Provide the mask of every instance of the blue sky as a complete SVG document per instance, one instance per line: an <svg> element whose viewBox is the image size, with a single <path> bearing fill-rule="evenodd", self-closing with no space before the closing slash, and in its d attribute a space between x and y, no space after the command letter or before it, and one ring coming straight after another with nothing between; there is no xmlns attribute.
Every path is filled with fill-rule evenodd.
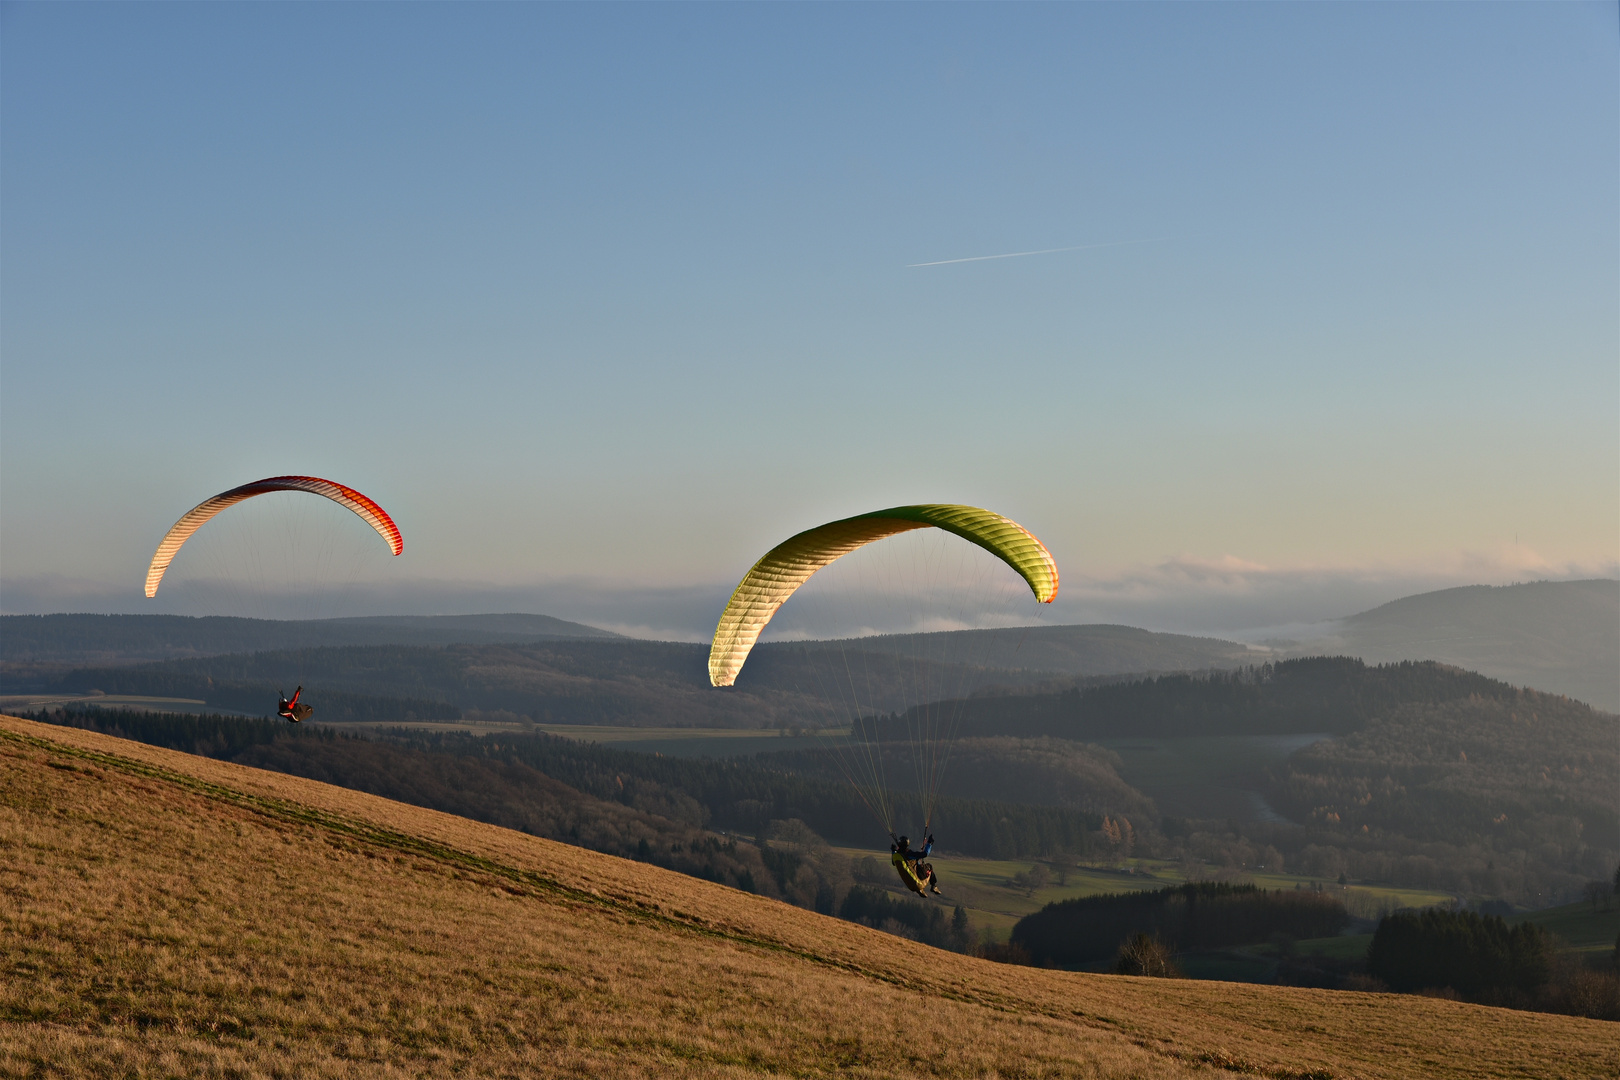
<svg viewBox="0 0 1620 1080"><path fill-rule="evenodd" d="M0 606L7 610L143 610L141 572L164 528L205 495L268 474L306 472L350 482L391 508L407 537L406 553L354 611L536 609L661 633L688 630L694 616L655 615L670 597L720 595L772 541L828 518L911 501L964 501L999 509L1040 533L1065 569L1063 616L1200 629L1333 616L1427 586L1615 573L1620 527L1620 35L1613 5L6 5L0 15ZM929 268L919 262L1090 244L1114 246Z"/></svg>

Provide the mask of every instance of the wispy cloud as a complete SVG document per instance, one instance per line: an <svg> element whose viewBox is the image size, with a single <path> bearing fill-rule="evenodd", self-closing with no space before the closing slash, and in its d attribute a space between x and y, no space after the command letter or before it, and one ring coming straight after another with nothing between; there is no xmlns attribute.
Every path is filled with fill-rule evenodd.
<svg viewBox="0 0 1620 1080"><path fill-rule="evenodd" d="M1525 546L1511 545L1495 550L1464 550L1403 562L1265 564L1229 554L1215 558L1187 555L1089 578L1079 573L1067 574L1049 620L1061 622L1119 622L1155 630L1196 633L1255 640L1281 633L1287 637L1310 625L1355 614L1408 595L1472 584L1500 585L1542 579L1560 580L1620 576L1620 565L1612 560L1588 563L1547 559Z"/></svg>
<svg viewBox="0 0 1620 1080"><path fill-rule="evenodd" d="M907 268L917 268L1013 258L1037 255L1122 246L1163 242L1166 238L1155 238L1098 243L1019 252L931 261L912 264L907 264Z"/></svg>

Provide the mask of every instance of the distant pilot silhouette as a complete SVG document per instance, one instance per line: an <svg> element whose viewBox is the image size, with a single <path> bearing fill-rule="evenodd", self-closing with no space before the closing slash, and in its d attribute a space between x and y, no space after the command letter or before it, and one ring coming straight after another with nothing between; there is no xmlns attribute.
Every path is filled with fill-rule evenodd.
<svg viewBox="0 0 1620 1080"><path fill-rule="evenodd" d="M278 691L279 702L277 714L290 722L300 722L309 717L313 712L312 707L298 702L303 688L300 684L290 700Z"/></svg>

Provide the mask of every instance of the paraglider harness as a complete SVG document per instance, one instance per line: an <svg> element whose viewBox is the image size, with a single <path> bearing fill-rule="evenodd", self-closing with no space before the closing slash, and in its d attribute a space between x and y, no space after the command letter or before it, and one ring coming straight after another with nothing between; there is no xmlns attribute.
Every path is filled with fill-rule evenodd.
<svg viewBox="0 0 1620 1080"><path fill-rule="evenodd" d="M931 863L925 861L931 852L934 842L931 834L926 836L923 848L919 851L910 850L908 838L903 836L895 838L891 835L894 841L891 846L891 861L907 888L920 895L926 896L929 889L938 894L937 880Z"/></svg>
<svg viewBox="0 0 1620 1080"><path fill-rule="evenodd" d="M290 722L297 723L307 718L313 711L311 706L299 702L302 690L300 684L290 700L278 691L279 702L277 714Z"/></svg>

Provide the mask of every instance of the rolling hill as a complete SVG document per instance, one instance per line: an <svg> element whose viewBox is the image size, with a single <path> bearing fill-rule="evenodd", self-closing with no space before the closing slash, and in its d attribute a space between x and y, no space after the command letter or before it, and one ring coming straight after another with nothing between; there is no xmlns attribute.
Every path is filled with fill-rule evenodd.
<svg viewBox="0 0 1620 1080"><path fill-rule="evenodd" d="M1610 712L1620 712L1620 581L1610 579L1557 582L1546 581L1500 587L1468 586L1406 597L1337 622L1327 636L1288 648L1292 654L1344 653L1376 663L1430 659L1456 665L1517 685L1570 696Z"/></svg>
<svg viewBox="0 0 1620 1080"><path fill-rule="evenodd" d="M1232 643L1112 627L1053 627L853 639L849 641L763 644L755 649L735 688L718 692L709 684L705 645L580 635L496 642L375 644L248 650L135 664L66 666L59 660L78 638L75 622L61 622L59 640L45 633L55 623L3 622L11 655L29 657L0 665L0 689L8 694L88 692L202 700L212 707L251 713L270 709L278 689L304 684L322 719L343 720L345 713L323 706L321 695L345 695L349 717L380 718L392 706L398 717L428 715L405 701L438 702L465 709L501 710L552 723L738 727L845 724L849 717L817 691L829 666L887 671L895 655L921 650L923 658L905 663L906 679L873 683L867 702L874 708L897 711L917 703L917 687L953 688L967 693L988 686L1032 688L1049 682L1116 678L1128 671L1236 666L1248 650ZM406 621L406 630L439 634L494 633L490 620L505 619L511 634L543 629L542 616L479 616L466 621ZM198 638L204 620L179 619L174 623L89 625L109 643L113 629L129 630L124 657L135 653L143 627L174 630L167 643ZM360 632L382 634L398 620L338 620L333 623L265 624L279 633ZM137 618L92 616L6 617L10 619L64 620ZM258 634L270 632L256 625L223 629Z"/></svg>
<svg viewBox="0 0 1620 1080"><path fill-rule="evenodd" d="M1074 624L873 636L844 642L770 643L756 649L756 658L769 652L853 648L869 653L929 657L970 655L983 667L1084 677L1230 668L1256 662L1258 654L1245 645L1221 639L1149 631L1127 626L1104 624Z"/></svg>
<svg viewBox="0 0 1620 1080"><path fill-rule="evenodd" d="M1611 712L1620 712L1620 580L1597 579L1507 586L1471 586L1415 595L1325 625L1310 640L1270 642L1272 658L1348 654L1373 663L1435 659L1517 685L1572 696ZM553 645L574 641L596 645L619 644L636 664L653 663L650 677L695 685L703 683L702 646L628 641L607 631L542 615L509 614L462 616L392 616L293 622L227 618L119 615L0 616L0 663L12 692L40 675L69 669L239 653L300 651L344 646ZM828 642L763 642L738 681L739 689L791 690L808 658L835 652L872 657L901 654L940 658L973 657L973 675L948 672L933 680L961 692L992 685L1015 687L1051 680L1236 668L1264 657L1236 642L1099 624L1031 627L883 636Z"/></svg>
<svg viewBox="0 0 1620 1080"><path fill-rule="evenodd" d="M0 718L0 876L8 901L0 910L0 1072L55 1075L379 1076L405 1074L795 1076L1186 1077L1236 1073L1284 1078L1609 1076L1620 1050L1617 1025L1414 997L1088 975L1006 966L954 954L681 875L318 783L68 729Z"/></svg>
<svg viewBox="0 0 1620 1080"><path fill-rule="evenodd" d="M300 621L164 615L53 614L0 616L0 661L14 663L107 664L327 646L473 644L523 642L553 639L614 639L620 635L545 615L505 614L454 616L383 616Z"/></svg>

